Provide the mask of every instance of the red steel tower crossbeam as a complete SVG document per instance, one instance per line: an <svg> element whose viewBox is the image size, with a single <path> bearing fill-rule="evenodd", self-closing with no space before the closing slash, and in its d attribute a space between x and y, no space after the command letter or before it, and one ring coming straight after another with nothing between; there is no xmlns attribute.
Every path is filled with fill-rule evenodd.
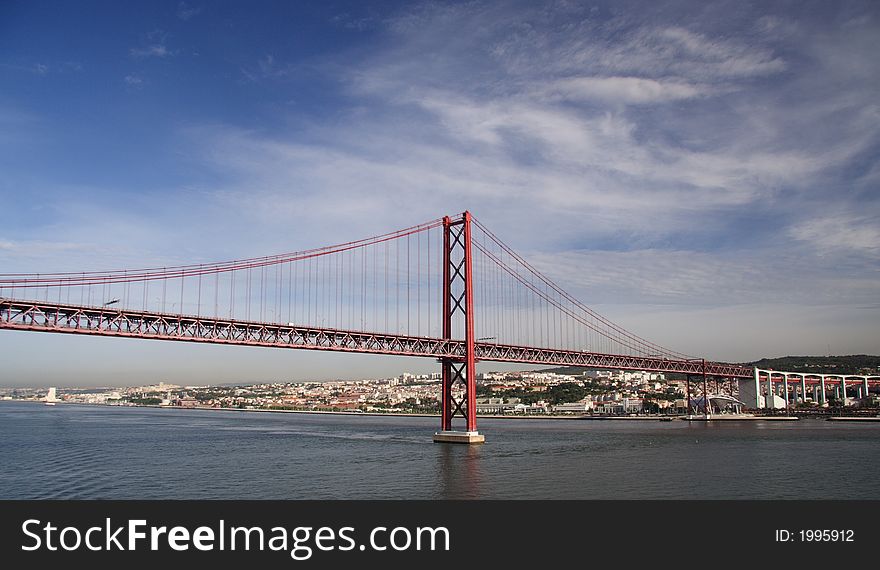
<svg viewBox="0 0 880 570"><path fill-rule="evenodd" d="M454 220L449 217L443 219L444 236L443 247L443 340L451 341L456 321L463 328L465 349L463 357L442 357L441 432L435 435L435 442L481 443L484 438L476 433L476 375L475 368L476 354L474 332L472 252L471 247L471 214L465 211L459 219ZM466 423L466 433L453 432L453 419L456 415L463 417Z"/></svg>

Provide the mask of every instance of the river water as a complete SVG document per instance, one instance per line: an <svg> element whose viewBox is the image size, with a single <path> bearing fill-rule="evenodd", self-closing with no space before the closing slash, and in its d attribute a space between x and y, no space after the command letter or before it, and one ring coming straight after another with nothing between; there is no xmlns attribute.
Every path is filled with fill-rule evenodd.
<svg viewBox="0 0 880 570"><path fill-rule="evenodd" d="M479 428L488 440L482 447L431 443L431 437L438 424L438 418L331 415L60 405L53 407L21 402L0 402L0 499L642 499L856 499L880 496L880 423L829 422L820 420L693 423L686 422L507 419L479 419Z"/></svg>

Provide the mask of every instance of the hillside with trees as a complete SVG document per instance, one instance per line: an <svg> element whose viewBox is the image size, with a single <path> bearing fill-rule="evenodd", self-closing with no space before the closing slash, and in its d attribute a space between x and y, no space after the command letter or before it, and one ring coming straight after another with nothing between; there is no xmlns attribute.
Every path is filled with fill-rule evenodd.
<svg viewBox="0 0 880 570"><path fill-rule="evenodd" d="M810 373L847 374L880 374L880 356L868 355L846 355L844 356L788 356L772 358L763 358L757 361L742 364L750 366L757 366L758 368ZM595 369L576 366L570 367L556 367L541 370L541 372L551 372L559 374L578 375ZM667 379L683 379L685 375L675 374L666 374Z"/></svg>
<svg viewBox="0 0 880 570"><path fill-rule="evenodd" d="M880 370L880 356L862 355L849 355L847 356L789 356L774 358L765 358L749 364L759 368L781 370L795 372L841 374L877 374Z"/></svg>

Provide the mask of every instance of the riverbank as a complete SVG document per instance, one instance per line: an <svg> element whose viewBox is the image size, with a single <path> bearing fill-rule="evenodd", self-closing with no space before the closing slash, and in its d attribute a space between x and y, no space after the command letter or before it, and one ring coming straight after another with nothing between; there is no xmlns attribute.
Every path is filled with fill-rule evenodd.
<svg viewBox="0 0 880 570"><path fill-rule="evenodd" d="M876 416L872 417L868 416L853 417L841 416L832 416L828 418L828 421L844 421L867 422L880 422L880 416Z"/></svg>
<svg viewBox="0 0 880 570"><path fill-rule="evenodd" d="M716 414L708 417L701 415L696 415L682 419L690 421L735 421L739 422L744 421L797 421L800 419L795 416L766 416L746 414Z"/></svg>
<svg viewBox="0 0 880 570"><path fill-rule="evenodd" d="M385 417L427 417L440 418L439 414L410 413L396 412L369 412L334 410L306 410L220 407L191 407L148 405L114 405L90 403L68 402L58 402L59 405L68 406L86 406L106 408L147 408L169 410L189 410L235 412L287 413L300 414ZM544 419L561 420L581 420L585 419L606 420L661 420L682 419L684 416L602 416L578 415L534 414L532 415L478 415L478 419L515 419L538 420ZM18 402L36 404L44 404L44 402L28 400L8 400L4 402Z"/></svg>
<svg viewBox="0 0 880 570"><path fill-rule="evenodd" d="M478 419L554 420L636 421L662 421L666 422L675 420L690 421L794 421L801 419L811 419L831 421L851 421L874 422L880 421L880 416L805 416L801 418L796 416L737 414L716 414L706 418L702 415L640 415L629 416L535 414L531 415L477 415ZM307 410L213 407L192 407L145 405L115 405L73 402L56 402L60 406L84 406L104 408L147 408L167 410L188 410L234 412L284 413L300 414L383 417L412 417L439 418L439 414L392 412L370 412L335 410ZM45 405L43 401L25 400L0 400L0 404L7 402L15 402Z"/></svg>

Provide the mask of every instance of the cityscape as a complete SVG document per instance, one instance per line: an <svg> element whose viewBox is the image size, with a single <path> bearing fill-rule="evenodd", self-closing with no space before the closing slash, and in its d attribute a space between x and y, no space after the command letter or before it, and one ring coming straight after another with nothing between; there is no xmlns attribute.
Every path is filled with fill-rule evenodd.
<svg viewBox="0 0 880 570"><path fill-rule="evenodd" d="M365 414L437 415L440 405L441 373L413 374L405 372L396 377L359 380L242 383L229 385L176 385L162 381L151 385L110 388L53 388L49 398L43 388L0 388L0 400L9 400L118 406L141 406L198 409L225 409L269 411L327 412ZM686 380L648 371L590 370L581 372L539 371L486 372L478 375L476 381L476 411L479 416L602 417L625 417L680 416L697 411L698 403L692 398L689 412ZM847 400L845 405L835 399L822 402L809 393L796 399L791 411L805 415L830 414L835 408L840 413L877 414L880 410L880 390L870 390ZM743 414L746 404L738 399L738 386L735 382L710 385L710 398L724 399L728 405L719 405L717 412ZM866 375L877 376L880 370L862 369Z"/></svg>
<svg viewBox="0 0 880 570"><path fill-rule="evenodd" d="M69 389L59 391L56 396L60 402L87 404L173 406L189 408L236 408L241 409L436 414L439 408L440 373L418 375L404 373L396 377L371 380L314 382L284 382L229 386L178 386L160 382L154 385L99 390ZM685 408L683 382L668 382L659 373L600 371L573 375L550 372L493 372L477 376L477 411L482 414L567 414L591 412L606 413L640 413L648 409ZM11 399L44 400L47 391L34 389L0 389L0 397Z"/></svg>

